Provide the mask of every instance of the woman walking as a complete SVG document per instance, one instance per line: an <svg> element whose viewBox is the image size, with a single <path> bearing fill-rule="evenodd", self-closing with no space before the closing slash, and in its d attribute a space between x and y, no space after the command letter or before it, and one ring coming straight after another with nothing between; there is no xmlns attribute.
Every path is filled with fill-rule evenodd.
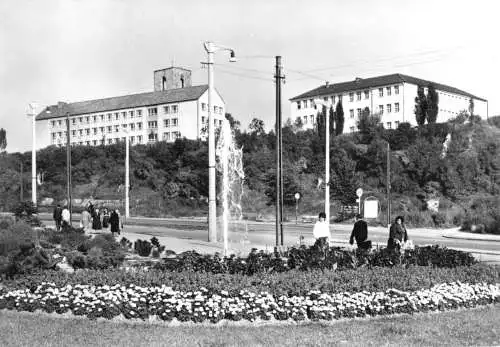
<svg viewBox="0 0 500 347"><path fill-rule="evenodd" d="M387 248L392 249L400 249L403 241L405 242L408 241L408 234L406 228L404 224L404 219L401 215L395 218L395 222L391 225Z"/></svg>

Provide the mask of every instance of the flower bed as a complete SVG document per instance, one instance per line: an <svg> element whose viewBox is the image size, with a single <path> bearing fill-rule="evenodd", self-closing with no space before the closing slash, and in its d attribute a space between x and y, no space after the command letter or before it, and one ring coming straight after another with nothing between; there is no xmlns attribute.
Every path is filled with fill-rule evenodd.
<svg viewBox="0 0 500 347"><path fill-rule="evenodd" d="M331 294L318 291L311 291L302 296L275 296L266 292L255 293L244 290L233 296L226 291L213 292L203 287L196 291L184 292L175 290L167 286L142 287L133 285L125 286L118 285L110 286L70 285L59 287L52 283L44 283L34 288L9 291L4 289L0 291L0 309L7 309L32 312L38 310L47 312L66 313L94 318L102 317L110 319L121 315L128 319L133 318L146 319L155 317L167 321L171 320L200 322L209 321L214 323L224 319L237 321L243 319L251 321L259 319L268 320L273 318L277 320L330 320L346 317L360 317L382 315L397 313L410 313L452 309L500 302L500 284L469 284L456 282L435 286L431 288L408 292L392 289L381 292L348 292Z"/></svg>

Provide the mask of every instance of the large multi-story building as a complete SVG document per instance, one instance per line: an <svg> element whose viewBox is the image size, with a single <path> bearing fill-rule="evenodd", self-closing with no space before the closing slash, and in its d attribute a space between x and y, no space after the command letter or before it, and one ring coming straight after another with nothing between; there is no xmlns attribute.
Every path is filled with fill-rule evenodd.
<svg viewBox="0 0 500 347"><path fill-rule="evenodd" d="M414 110L418 87L423 87L426 94L429 86L433 86L437 92L439 97L437 122L444 122L455 117L463 110L470 111L471 99L474 106L474 114L478 115L484 119L488 117L488 101L453 87L401 74L392 74L370 78L357 78L353 81L331 84L327 83L290 99L291 103L291 116L292 120L300 118L305 129L314 127L317 114L322 106L317 106L315 100L319 99L335 107L338 102L342 103L344 114L344 133L357 131L357 121L367 107L372 114L379 114L385 128L397 128L400 123L407 122L413 125L417 125Z"/></svg>
<svg viewBox="0 0 500 347"><path fill-rule="evenodd" d="M66 121L69 117L70 141L72 145L105 145L124 141L128 133L131 144L145 144L163 141L171 142L181 137L196 139L205 137L208 124L208 85L191 86L191 70L175 67L154 71L154 91L152 92L70 103L59 102L55 105L48 106L36 116L37 149L52 145L64 145L67 141L67 125ZM216 126L221 126L225 113L225 104L221 96L216 91L212 99L214 122Z"/></svg>

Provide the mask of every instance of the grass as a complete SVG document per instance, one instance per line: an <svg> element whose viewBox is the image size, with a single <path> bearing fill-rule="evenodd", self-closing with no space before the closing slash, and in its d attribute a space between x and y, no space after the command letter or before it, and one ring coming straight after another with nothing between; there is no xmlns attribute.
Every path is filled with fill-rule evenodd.
<svg viewBox="0 0 500 347"><path fill-rule="evenodd" d="M187 324L179 326L118 321L91 320L71 317L59 317L45 314L4 311L0 311L0 345L5 346L89 346L273 346L319 346L328 345L351 346L355 345L392 346L453 346L476 345L500 345L500 305L465 310L415 315L403 315L373 319L349 320L327 323L284 324L267 325L233 324L219 325L201 324L203 325Z"/></svg>

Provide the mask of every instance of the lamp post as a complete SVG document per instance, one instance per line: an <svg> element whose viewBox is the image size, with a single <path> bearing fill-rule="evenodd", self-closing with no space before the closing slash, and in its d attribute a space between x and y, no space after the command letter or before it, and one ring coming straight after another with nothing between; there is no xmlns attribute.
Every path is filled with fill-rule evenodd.
<svg viewBox="0 0 500 347"><path fill-rule="evenodd" d="M125 156L125 216L126 220L130 216L129 209L129 186L130 188L129 179L129 133L127 128L125 131L126 136L125 139L126 158Z"/></svg>
<svg viewBox="0 0 500 347"><path fill-rule="evenodd" d="M29 105L28 116L32 116L32 201L35 206L37 203L37 189L36 168L36 129L35 125L36 119L36 110L37 106L36 103L30 103Z"/></svg>
<svg viewBox="0 0 500 347"><path fill-rule="evenodd" d="M236 62L234 50L223 46L217 45L212 42L208 41L204 43L205 50L207 53L208 79L208 147L209 161L208 165L209 169L209 197L208 242L217 242L216 221L216 193L215 154L215 134L212 104L213 103L214 83L213 71L214 55L217 51L225 50L230 52L230 62Z"/></svg>
<svg viewBox="0 0 500 347"><path fill-rule="evenodd" d="M330 131L329 110L331 105L329 101L324 101L320 99L315 99L315 104L323 105L326 109L325 116L325 207L326 221L329 226L330 220Z"/></svg>

